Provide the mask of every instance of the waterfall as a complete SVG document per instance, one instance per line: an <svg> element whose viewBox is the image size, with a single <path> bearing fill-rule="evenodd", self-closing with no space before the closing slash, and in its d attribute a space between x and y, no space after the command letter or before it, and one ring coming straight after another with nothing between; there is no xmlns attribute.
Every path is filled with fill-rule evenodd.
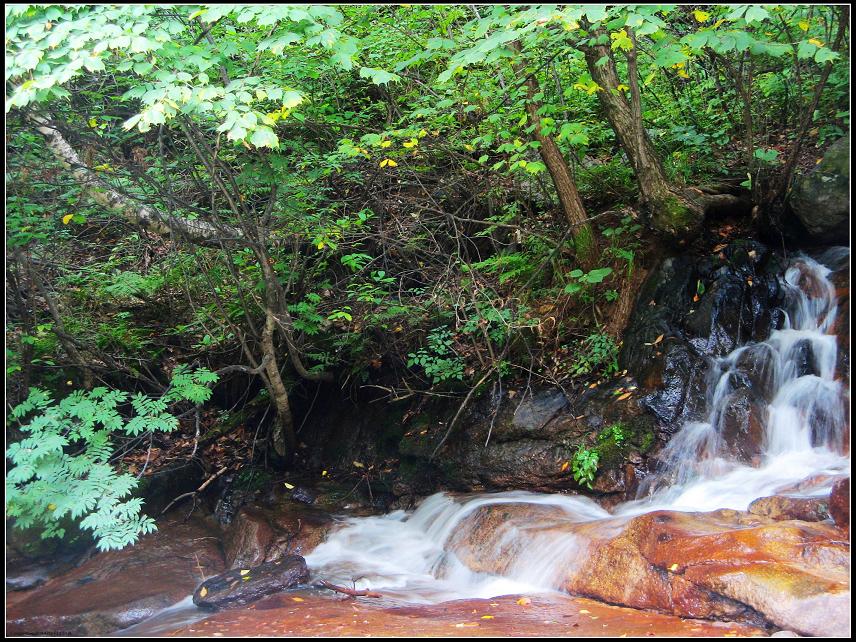
<svg viewBox="0 0 856 642"><path fill-rule="evenodd" d="M387 598L415 602L429 602L561 588L561 575L583 561L590 541L615 536L630 517L654 510L705 511L726 508L745 510L755 498L785 492L807 477L848 473L846 388L834 378L837 353L835 336L830 334L837 312L835 291L829 279L830 268L807 256L794 257L780 280L785 295L780 328L773 330L766 341L742 345L726 356L711 360L705 395L705 415L683 425L660 454L660 467L643 485L639 498L618 506L610 514L586 497L513 492L458 496L439 493L428 498L411 514L399 510L384 516L348 519L306 558L313 573L339 583L382 590ZM748 416L738 444L728 430L736 408ZM847 249L833 249L820 259L833 264L849 257ZM488 528L480 528L486 507L504 507ZM480 560L489 558L502 575L479 573ZM830 482L821 482L808 492L828 492Z"/></svg>

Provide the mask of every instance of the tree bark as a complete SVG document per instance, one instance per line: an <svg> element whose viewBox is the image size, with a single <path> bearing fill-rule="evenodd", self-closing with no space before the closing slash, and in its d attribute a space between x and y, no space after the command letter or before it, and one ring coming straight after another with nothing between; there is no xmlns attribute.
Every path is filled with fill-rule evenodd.
<svg viewBox="0 0 856 642"><path fill-rule="evenodd" d="M541 122L538 112L540 105L534 98L539 88L533 74L526 79L527 93L526 109L529 122L534 128L533 135L540 144L540 155L549 172L559 197L564 215L570 227L578 261L584 269L589 270L595 268L599 257L599 251L597 242L568 164L558 146L552 137L543 135ZM522 62L517 62L514 71L519 75L526 74ZM521 48L517 42L512 46L519 53Z"/></svg>
<svg viewBox="0 0 856 642"><path fill-rule="evenodd" d="M48 147L60 162L71 171L75 178L98 204L109 210L113 211L132 223L140 225L152 232L162 235L176 235L198 244L208 244L223 241L240 239L244 236L241 231L230 226L216 225L202 221L194 221L168 216L150 207L136 202L115 190L82 162L78 154L57 129L51 126L48 120L30 113L27 118L45 139Z"/></svg>
<svg viewBox="0 0 856 642"><path fill-rule="evenodd" d="M700 230L705 208L689 195L676 192L669 183L660 160L646 131L642 120L641 99L636 66L636 42L628 53L629 86L631 91L631 103L618 88L620 83L615 62L609 45L597 45L584 47L584 52L590 74L600 88L597 93L599 101L612 128L634 171L640 190L642 204L650 217L650 222L655 231L670 239L681 240L695 236Z"/></svg>
<svg viewBox="0 0 856 642"><path fill-rule="evenodd" d="M276 412L272 442L276 453L281 457L288 458L293 457L295 452L297 439L294 430L293 417L290 407L288 392L281 377L276 357L273 336L276 323L273 311L268 306L265 311L265 323L261 341L264 357L263 364L266 360L265 373L268 387Z"/></svg>

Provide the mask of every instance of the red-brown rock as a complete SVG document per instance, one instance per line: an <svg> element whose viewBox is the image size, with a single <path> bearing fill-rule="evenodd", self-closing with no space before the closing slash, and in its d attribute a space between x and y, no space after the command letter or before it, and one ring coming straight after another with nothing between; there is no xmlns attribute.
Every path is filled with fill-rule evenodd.
<svg viewBox="0 0 856 642"><path fill-rule="evenodd" d="M836 481L833 485L829 500L829 511L835 523L838 527L849 531L849 523L850 501L849 497L850 483L850 477Z"/></svg>
<svg viewBox="0 0 856 642"><path fill-rule="evenodd" d="M318 509L284 499L271 507L252 505L242 507L224 534L224 550L228 568L245 568L277 560L286 555L306 555L321 543L332 525L332 520L328 514Z"/></svg>
<svg viewBox="0 0 856 642"><path fill-rule="evenodd" d="M7 635L104 635L136 623L188 596L201 580L221 572L224 566L218 538L212 528L200 519L184 523L179 519L160 522L158 531L142 537L137 544L118 551L101 552L73 570L51 579L27 594L26 598L7 605Z"/></svg>
<svg viewBox="0 0 856 642"><path fill-rule="evenodd" d="M569 593L641 609L651 609L684 617L739 620L793 630L808 635L850 635L849 545L833 526L819 522L779 521L738 511L722 510L710 513L684 513L660 511L632 518L575 523L556 507L520 504L484 506L467 518L448 546L472 570L502 574L519 567L520 559L541 569L537 551L545 550L556 565L543 569ZM553 522L524 539L516 537L526 524Z"/></svg>
<svg viewBox="0 0 856 642"><path fill-rule="evenodd" d="M829 503L827 497L797 497L777 495L757 499L748 506L748 512L756 515L766 517L778 521L784 520L821 521L829 518Z"/></svg>

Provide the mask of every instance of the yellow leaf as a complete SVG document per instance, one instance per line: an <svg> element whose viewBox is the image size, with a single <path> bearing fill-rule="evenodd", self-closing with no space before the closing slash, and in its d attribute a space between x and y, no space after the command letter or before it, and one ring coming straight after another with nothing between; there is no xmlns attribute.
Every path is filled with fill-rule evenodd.
<svg viewBox="0 0 856 642"><path fill-rule="evenodd" d="M63 224L67 225L70 222L74 215L72 214L68 214L62 218Z"/></svg>
<svg viewBox="0 0 856 642"><path fill-rule="evenodd" d="M710 17L710 13L700 10L693 10L693 14L697 22L701 23L707 21Z"/></svg>
<svg viewBox="0 0 856 642"><path fill-rule="evenodd" d="M291 599L296 602L303 602L304 600L303 598L297 597L292 597Z"/></svg>
<svg viewBox="0 0 856 642"><path fill-rule="evenodd" d="M322 249L325 247L325 243L322 241L317 244L317 249L321 250Z"/></svg>
<svg viewBox="0 0 856 642"><path fill-rule="evenodd" d="M327 475L329 471L325 470L323 471L322 472L322 477Z"/></svg>
<svg viewBox="0 0 856 642"><path fill-rule="evenodd" d="M97 120L93 117L91 117L88 122L89 126L92 128L98 127L97 126Z"/></svg>
<svg viewBox="0 0 856 642"><path fill-rule="evenodd" d="M73 385L73 381L71 380L69 380L65 383L68 385Z"/></svg>
<svg viewBox="0 0 856 642"><path fill-rule="evenodd" d="M590 614L590 611L586 609L582 609L578 612L581 614Z"/></svg>
<svg viewBox="0 0 856 642"><path fill-rule="evenodd" d="M678 76L682 78L688 78L690 77L688 73L685 70L681 69L678 72Z"/></svg>
<svg viewBox="0 0 856 642"><path fill-rule="evenodd" d="M394 161L390 159L384 159L384 160L379 163L381 164L379 164L381 168L388 167L392 168L397 166L397 162Z"/></svg>
<svg viewBox="0 0 856 642"><path fill-rule="evenodd" d="M356 461L353 461L352 463L355 467L360 468L364 468L364 464L360 462Z"/></svg>
<svg viewBox="0 0 856 642"><path fill-rule="evenodd" d="M429 133L424 129L423 129L418 133L418 137L421 138L427 135Z"/></svg>
<svg viewBox="0 0 856 642"><path fill-rule="evenodd" d="M807 41L811 44L813 44L819 48L824 47L824 43L816 38L812 38Z"/></svg>
<svg viewBox="0 0 856 642"><path fill-rule="evenodd" d="M619 84L617 87L617 90L620 91L625 91L630 89L631 88L627 85L623 84Z"/></svg>
<svg viewBox="0 0 856 642"><path fill-rule="evenodd" d="M531 604L531 599L527 597L521 597L515 602L519 605L522 606L526 606Z"/></svg>
<svg viewBox="0 0 856 642"><path fill-rule="evenodd" d="M287 482L285 482L284 485L286 488L290 490L295 488L294 485L291 484Z"/></svg>
<svg viewBox="0 0 856 642"><path fill-rule="evenodd" d="M405 148L412 148L418 145L418 140L415 138L411 138L410 140L403 143L402 146Z"/></svg>
<svg viewBox="0 0 856 642"><path fill-rule="evenodd" d="M670 566L669 570L673 572L677 570L679 566L677 563L674 563L674 564Z"/></svg>
<svg viewBox="0 0 856 642"><path fill-rule="evenodd" d="M809 29L809 25L808 21L804 20L803 20L799 22L798 21L798 26L802 31L806 31Z"/></svg>
<svg viewBox="0 0 856 642"><path fill-rule="evenodd" d="M48 504L47 508L52 511L56 510L57 507L56 504L50 503L51 504Z"/></svg>
<svg viewBox="0 0 856 642"><path fill-rule="evenodd" d="M241 577L250 573L250 570L246 569L241 569L240 572Z"/></svg>
<svg viewBox="0 0 856 642"><path fill-rule="evenodd" d="M200 591L200 594L199 592L200 597L205 597L208 593L208 592L207 588L203 587Z"/></svg>
<svg viewBox="0 0 856 642"><path fill-rule="evenodd" d="M561 472L565 472L569 466L569 462L567 461L565 461L562 466L561 468Z"/></svg>
<svg viewBox="0 0 856 642"><path fill-rule="evenodd" d="M723 19L719 19L714 25L713 28L715 29L722 25L725 21L724 17Z"/></svg>
<svg viewBox="0 0 856 642"><path fill-rule="evenodd" d="M628 392L623 394L617 398L617 401L621 401L625 400L630 397L632 393Z"/></svg>
<svg viewBox="0 0 856 642"><path fill-rule="evenodd" d="M656 345L660 343L663 340L664 336L665 335L661 334L655 340L652 345Z"/></svg>
<svg viewBox="0 0 856 642"><path fill-rule="evenodd" d="M392 145L392 141L388 140L386 140L381 143L381 147L383 148L387 148Z"/></svg>
<svg viewBox="0 0 856 642"><path fill-rule="evenodd" d="M481 616L481 619L485 620L494 619L494 616L490 615L483 615L485 616Z"/></svg>

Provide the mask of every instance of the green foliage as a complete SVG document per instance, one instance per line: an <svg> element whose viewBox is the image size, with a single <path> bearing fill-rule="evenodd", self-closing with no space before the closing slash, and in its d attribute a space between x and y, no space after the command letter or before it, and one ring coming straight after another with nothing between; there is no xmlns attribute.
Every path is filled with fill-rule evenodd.
<svg viewBox="0 0 856 642"><path fill-rule="evenodd" d="M462 380L464 376L464 362L454 351L454 338L450 330L445 327L439 327L431 331L427 338L427 346L421 348L414 353L408 354L407 367L422 366L426 376L431 378L433 385L448 380Z"/></svg>
<svg viewBox="0 0 856 642"><path fill-rule="evenodd" d="M588 286L600 283L608 276L612 273L612 268L606 267L592 270L588 272L578 269L571 271L567 276L574 281L565 286L564 291L567 294L577 294L586 291Z"/></svg>
<svg viewBox="0 0 856 642"><path fill-rule="evenodd" d="M42 538L61 537L65 534L60 522L66 515L77 521L82 529L91 531L101 550L118 549L135 542L140 535L156 530L154 520L141 514L142 499L130 496L138 482L137 477L117 471L111 461L114 449L111 442L114 435L136 436L149 432L173 432L178 426L178 420L166 410L169 401L188 400L197 404L211 396L204 384L216 382L217 376L204 369L193 372L180 367L175 374L170 392L158 399L139 393L132 395L122 391L96 388L88 392L77 390L56 403L48 392L34 388L26 400L11 411L9 419L20 423L20 430L26 435L22 440L9 445L5 455L11 463L6 476L6 515L15 518L15 525L20 528L35 527L42 529ZM126 410L132 410L134 415L126 419Z"/></svg>
<svg viewBox="0 0 856 642"><path fill-rule="evenodd" d="M575 453L571 462L571 467L574 480L582 486L585 486L591 489L597 472L599 460L599 456L596 450L588 449L580 445Z"/></svg>
<svg viewBox="0 0 856 642"><path fill-rule="evenodd" d="M580 343L576 351L574 360L570 367L571 375L582 376L593 374L600 374L604 376L609 376L618 372L618 347L612 337L605 333L598 332L590 335Z"/></svg>
<svg viewBox="0 0 856 642"><path fill-rule="evenodd" d="M598 435L598 439L601 443L612 439L617 446L623 446L628 437L628 429L624 424L617 422L609 426Z"/></svg>

